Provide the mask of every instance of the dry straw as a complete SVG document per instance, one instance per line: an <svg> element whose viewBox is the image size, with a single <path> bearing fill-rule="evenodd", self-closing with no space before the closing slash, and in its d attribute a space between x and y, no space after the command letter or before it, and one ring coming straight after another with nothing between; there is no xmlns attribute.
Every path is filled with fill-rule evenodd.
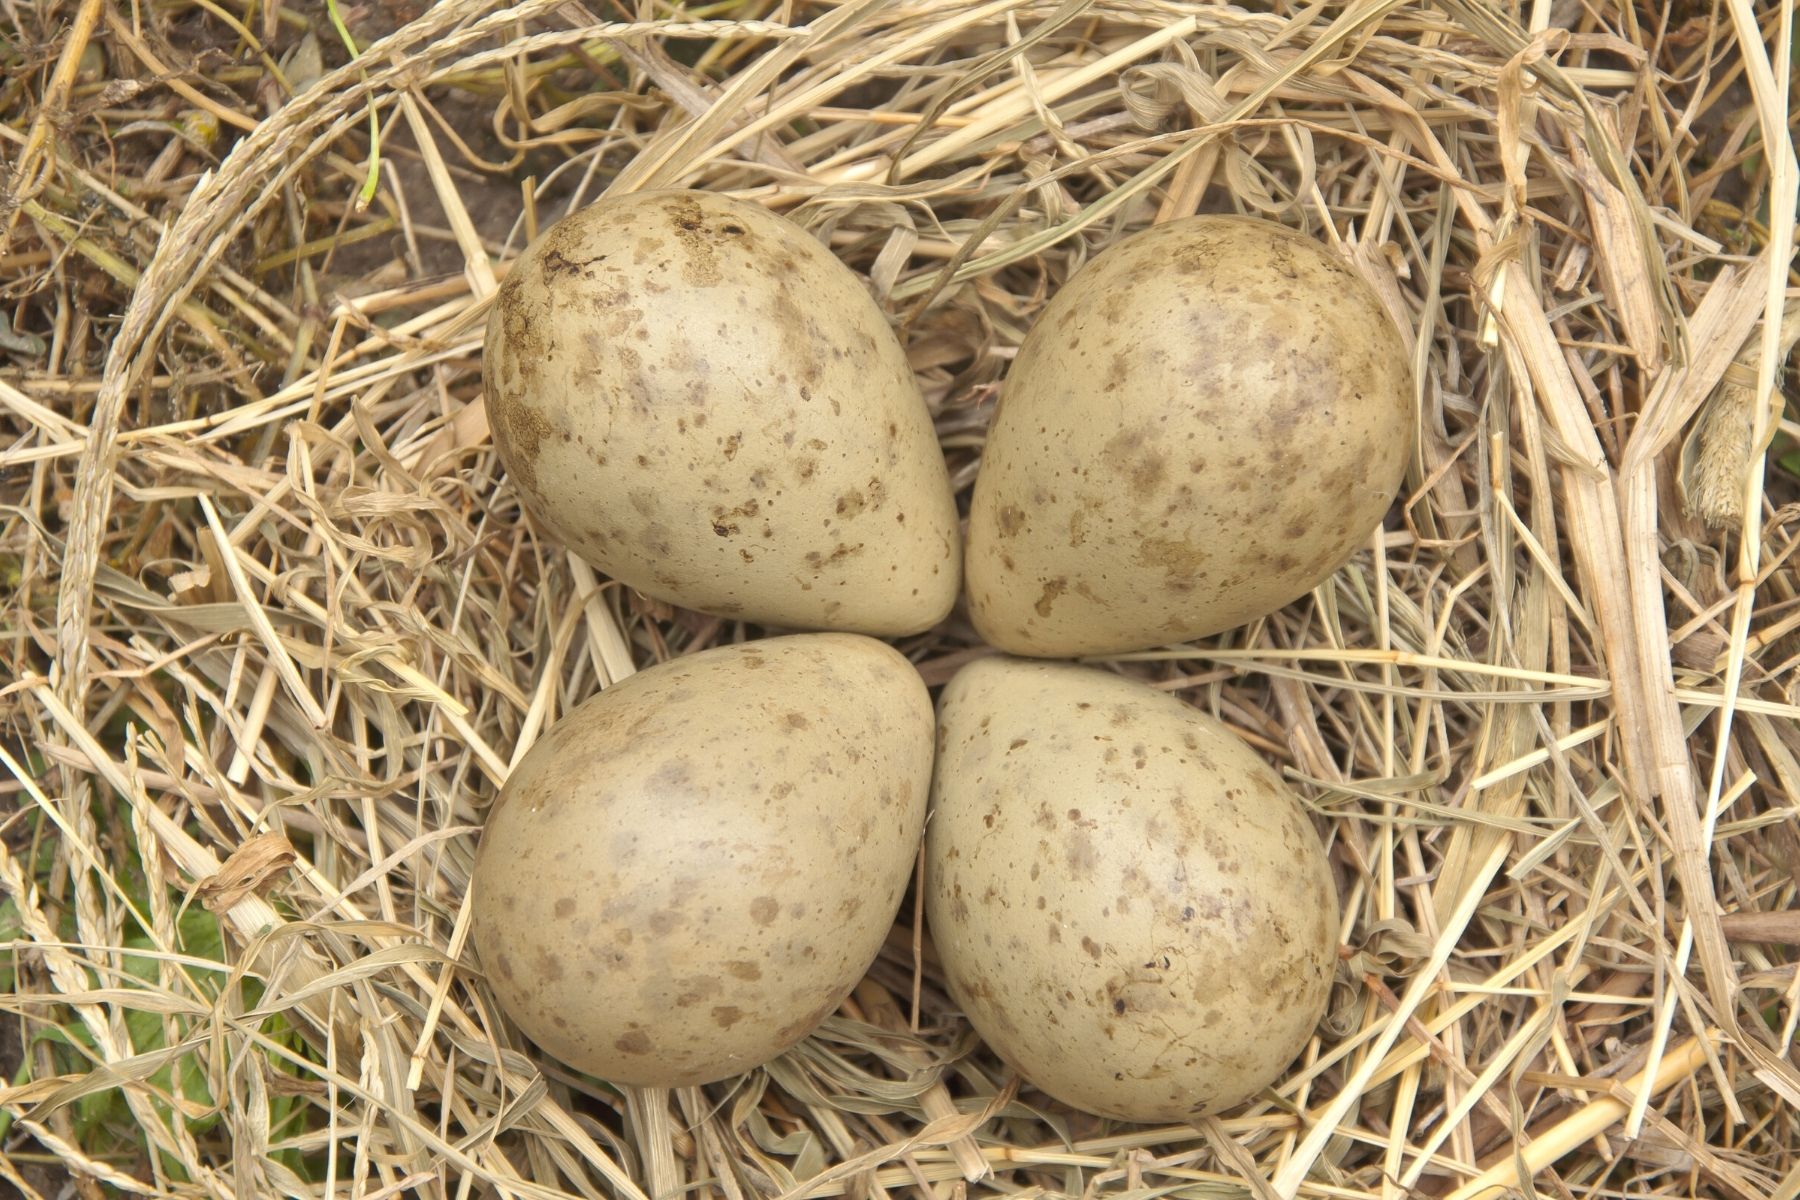
<svg viewBox="0 0 1800 1200"><path fill-rule="evenodd" d="M1800 530L1781 404L1795 220L1791 4L1357 0L1249 10L1168 0L655 4L369 2L341 10L246 0L18 1L0 46L0 414L0 631L5 805L0 805L0 1009L0 1193L252 1197L919 1197L1078 1195L1335 1198L1800 1194L1796 879L1800 868L1800 592L1791 563ZM1289 1076L1253 1105L1191 1127L1109 1127L1021 1090L954 1013L909 910L868 980L818 1034L766 1070L713 1088L626 1096L537 1057L497 1013L467 945L466 878L483 811L518 755L567 707L637 667L754 632L652 603L599 579L532 529L495 460L479 395L478 339L495 281L534 230L609 189L700 186L762 201L807 226L868 278L900 329L965 492L1006 363L1048 293L1125 232L1197 211L1258 211L1311 231L1364 273L1409 336L1421 386L1415 458L1397 517L1327 588L1242 632L1118 663L1222 717L1289 774L1328 835L1344 898L1345 959L1332 1013ZM935 684L976 651L956 619L902 647Z"/></svg>

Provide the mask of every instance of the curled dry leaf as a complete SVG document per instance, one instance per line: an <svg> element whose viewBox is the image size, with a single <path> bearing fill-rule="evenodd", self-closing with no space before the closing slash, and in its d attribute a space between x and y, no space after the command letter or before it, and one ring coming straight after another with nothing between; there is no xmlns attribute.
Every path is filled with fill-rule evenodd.
<svg viewBox="0 0 1800 1200"><path fill-rule="evenodd" d="M215 913L225 911L249 894L263 894L284 874L298 856L288 839L280 832L268 832L254 836L242 844L223 863L219 872L201 881L197 889L200 900L207 909Z"/></svg>
<svg viewBox="0 0 1800 1200"><path fill-rule="evenodd" d="M1409 978L1425 965L1433 949L1432 939L1418 931L1410 922L1400 918L1389 918L1371 924L1357 943L1339 950L1340 959L1324 1026L1339 1036L1345 1036L1354 1029L1359 1020L1365 992L1365 978Z"/></svg>

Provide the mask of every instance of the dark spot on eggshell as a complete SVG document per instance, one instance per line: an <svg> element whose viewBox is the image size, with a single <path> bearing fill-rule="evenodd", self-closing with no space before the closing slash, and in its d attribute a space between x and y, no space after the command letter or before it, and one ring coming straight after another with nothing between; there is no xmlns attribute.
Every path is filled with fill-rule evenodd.
<svg viewBox="0 0 1800 1200"><path fill-rule="evenodd" d="M809 1033L836 1010L841 1000L834 996L805 1016L778 1029L776 1035L776 1042L781 1043L795 1041Z"/></svg>
<svg viewBox="0 0 1800 1200"><path fill-rule="evenodd" d="M829 553L818 551L810 551L804 556L808 566L816 570L830 566L834 566L855 555L861 554L865 548L864 543L849 544L838 542Z"/></svg>
<svg viewBox="0 0 1800 1200"><path fill-rule="evenodd" d="M775 897L766 895L755 898L749 906L750 917L757 925L766 926L772 923L780 914L780 903Z"/></svg>
<svg viewBox="0 0 1800 1200"><path fill-rule="evenodd" d="M561 248L555 245L548 245L542 252L539 258L540 269L546 279L555 279L561 276L569 275L580 276L584 264L572 260L564 254Z"/></svg>
<svg viewBox="0 0 1800 1200"><path fill-rule="evenodd" d="M509 469L525 487L539 494L538 468L544 441L553 435L554 429L548 418L527 400L490 388L487 403L489 419L497 444Z"/></svg>
<svg viewBox="0 0 1800 1200"><path fill-rule="evenodd" d="M668 206L679 251L676 256L682 268L685 282L694 287L706 287L720 282L720 269L715 257L713 238L708 236L706 216L697 200L682 196L670 198Z"/></svg>

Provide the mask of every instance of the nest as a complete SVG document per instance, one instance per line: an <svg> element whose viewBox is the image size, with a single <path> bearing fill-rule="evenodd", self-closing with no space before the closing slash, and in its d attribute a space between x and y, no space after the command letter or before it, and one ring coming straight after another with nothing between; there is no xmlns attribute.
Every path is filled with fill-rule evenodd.
<svg viewBox="0 0 1800 1200"><path fill-rule="evenodd" d="M0 813L1 1186L25 1195L562 1197L1221 1196L1792 1195L1797 1182L1800 800L1794 428L1780 408L1797 177L1787 98L1792 5L1377 0L1246 9L1164 0L645 3L597 14L574 2L234 6L232 0L11 5L1 46L0 447L0 759L12 775ZM910 902L868 980L814 1036L763 1071L707 1088L626 1094L539 1057L497 1011L469 947L465 887L483 812L518 756L568 707L638 667L763 631L667 607L597 577L533 528L495 457L480 397L480 334L497 279L536 229L604 193L663 186L707 187L763 203L806 226L870 281L912 357L964 503L1006 364L1047 297L1087 259L1131 230L1198 211L1252 211L1305 229L1347 256L1412 339L1421 418L1406 488L1387 525L1327 586L1260 623L1199 644L1113 663L1218 715L1282 769L1326 833L1342 894L1347 945L1330 1015L1286 1078L1242 1110L1171 1128L1105 1124L1016 1085L948 1001ZM964 619L900 644L934 685L980 649Z"/></svg>

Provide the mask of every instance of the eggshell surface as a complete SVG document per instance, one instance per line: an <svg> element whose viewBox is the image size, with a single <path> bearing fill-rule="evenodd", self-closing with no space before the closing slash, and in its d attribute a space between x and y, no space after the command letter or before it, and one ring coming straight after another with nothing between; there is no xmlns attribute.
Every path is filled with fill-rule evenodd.
<svg viewBox="0 0 1800 1200"><path fill-rule="evenodd" d="M847 996L872 961L893 921L916 860L930 777L933 726L929 697L913 666L887 645L853 634L805 634L715 648L652 667L607 689L558 720L515 767L487 819L473 875L473 940L499 1004L530 1038L555 1058L614 1083L669 1087L700 1084L747 1071L799 1042Z"/></svg>
<svg viewBox="0 0 1800 1200"><path fill-rule="evenodd" d="M1237 626L1278 609L1326 580L1378 527L1401 482L1413 441L1413 393L1406 344L1372 288L1319 242L1266 220L1205 216L1170 222L1126 238L1080 270L1047 304L1019 350L989 432L972 500L965 567L972 619L987 642L1018 655L1061 656L1129 651L1176 643Z"/></svg>
<svg viewBox="0 0 1800 1200"><path fill-rule="evenodd" d="M1182 702L1137 681L1092 668L992 657L967 666L947 685L939 706L939 745L926 847L928 922L951 994L987 1043L1035 1086L1078 1109L1131 1121L1179 1121L1233 1107L1274 1082L1302 1049L1324 1011L1335 966L1338 905L1323 847L1304 812L1273 771L1222 725Z"/></svg>
<svg viewBox="0 0 1800 1200"><path fill-rule="evenodd" d="M929 628L948 613L961 582L958 518L931 418L898 341L862 282L816 239L760 206L705 192L646 192L601 200L556 222L513 265L495 297L484 349L485 401L496 447L527 508L560 542L615 579L671 604L766 624L896 636Z"/></svg>

